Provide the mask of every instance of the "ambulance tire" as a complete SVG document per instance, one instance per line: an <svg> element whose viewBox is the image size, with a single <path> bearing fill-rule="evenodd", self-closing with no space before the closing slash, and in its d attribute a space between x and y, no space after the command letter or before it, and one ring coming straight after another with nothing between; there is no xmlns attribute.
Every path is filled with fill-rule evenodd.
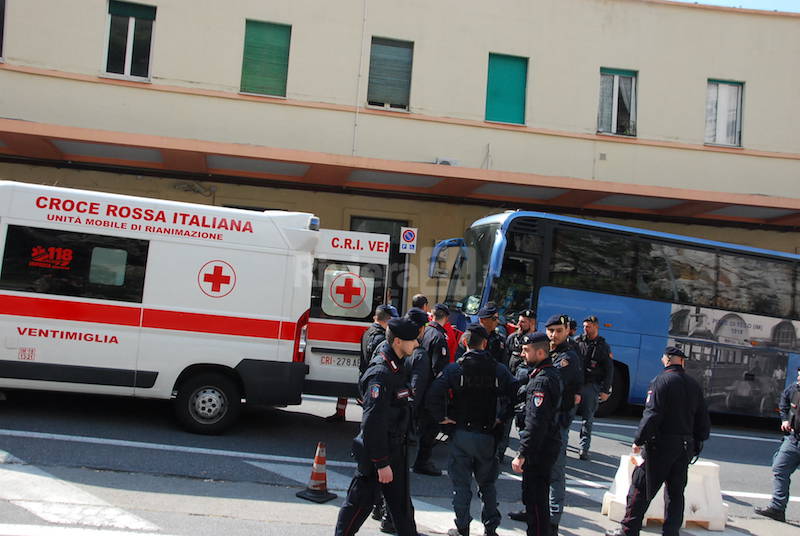
<svg viewBox="0 0 800 536"><path fill-rule="evenodd" d="M202 373L195 376L189 377L180 384L177 397L174 401L176 418L186 430L194 433L210 435L220 434L232 425L239 417L242 407L240 390L235 381L224 375L216 373Z"/></svg>

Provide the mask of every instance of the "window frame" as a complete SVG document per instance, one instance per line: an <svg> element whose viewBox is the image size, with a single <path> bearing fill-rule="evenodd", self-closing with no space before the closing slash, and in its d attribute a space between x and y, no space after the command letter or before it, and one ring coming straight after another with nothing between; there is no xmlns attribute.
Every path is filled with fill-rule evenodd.
<svg viewBox="0 0 800 536"><path fill-rule="evenodd" d="M611 131L601 130L601 121L603 109L602 104L602 91L598 103L597 132L600 134L633 137L637 137L638 127L638 71L608 68L601 68L600 71L602 89L602 76L613 76L611 107L611 119L610 117ZM618 104L619 96L620 77L624 77L631 78L631 100L630 133L617 132L617 125L619 106Z"/></svg>
<svg viewBox="0 0 800 536"><path fill-rule="evenodd" d="M5 14L6 8L6 4L5 0L0 0L0 63L4 63L4 50L5 28L5 23L6 19Z"/></svg>
<svg viewBox="0 0 800 536"><path fill-rule="evenodd" d="M708 87L712 84L717 85L717 101L715 109L715 119L717 127L714 133L714 140L707 140L704 131L704 145L713 146L741 148L742 146L743 118L744 82L708 78L706 86L706 96L708 99ZM736 138L735 143L731 144L721 142L717 140L717 134L719 127L720 118L719 103L719 85L733 86L738 87L737 111L736 116ZM708 101L706 101L706 114L704 118L704 127L707 127L709 118L708 113Z"/></svg>
<svg viewBox="0 0 800 536"><path fill-rule="evenodd" d="M407 40L373 35L370 41L369 60L367 78L366 107L370 108L394 112L410 113L411 109L411 99L413 78L414 66L414 56L415 42ZM377 39L381 45L390 46L386 43L392 42L405 44L411 46L403 47L411 50L411 58L408 75L408 88L406 98L408 104L404 105L398 105L388 102L378 103L378 101L370 101L370 80L373 69L373 49Z"/></svg>
<svg viewBox="0 0 800 536"><path fill-rule="evenodd" d="M152 61L156 31L156 18L154 17L151 22L150 49L147 60L147 76L145 77L130 74L133 62L133 40L136 22L139 18L132 16L128 16L128 26L126 39L125 58L123 73L108 72L108 63L111 41L111 33L112 15L109 9L106 15L106 31L105 40L106 46L103 60L102 77L108 78L150 83L152 71ZM129 4L138 4L134 2L121 2ZM157 7L148 5L147 7Z"/></svg>

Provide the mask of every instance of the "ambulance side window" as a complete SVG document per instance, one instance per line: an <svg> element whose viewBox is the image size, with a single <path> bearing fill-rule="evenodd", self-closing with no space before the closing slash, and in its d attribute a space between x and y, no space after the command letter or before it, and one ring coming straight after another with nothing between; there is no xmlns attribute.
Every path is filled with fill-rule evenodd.
<svg viewBox="0 0 800 536"><path fill-rule="evenodd" d="M375 308L382 303L385 290L385 265L316 259L314 265L310 314L312 318L339 319L368 322L372 320Z"/></svg>
<svg viewBox="0 0 800 536"><path fill-rule="evenodd" d="M9 225L7 229L2 268L0 272L0 288L6 290L134 302L141 303L148 248L148 241L95 234Z"/></svg>

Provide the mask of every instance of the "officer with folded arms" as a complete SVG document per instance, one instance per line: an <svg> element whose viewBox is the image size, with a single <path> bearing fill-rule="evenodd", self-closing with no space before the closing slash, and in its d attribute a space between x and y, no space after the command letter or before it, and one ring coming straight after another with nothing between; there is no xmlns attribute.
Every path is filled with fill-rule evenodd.
<svg viewBox="0 0 800 536"><path fill-rule="evenodd" d="M599 333L599 319L592 314L583 320L584 333L576 340L578 348L582 355L585 372L585 383L582 390L582 397L579 412L582 416L582 423L580 433L580 451L579 456L581 460L588 460L590 447L594 416L601 401L606 401L610 395L613 379L614 368L611 357L611 351L609 345Z"/></svg>
<svg viewBox="0 0 800 536"><path fill-rule="evenodd" d="M688 477L688 467L692 458L698 455L710 433L710 419L702 391L698 383L685 372L684 366L687 356L678 348L670 346L665 349L661 359L664 369L650 384L647 394L644 411L631 450L633 455L641 454L645 462L634 469L627 499L626 511L620 527L606 532L606 536L638 536L648 507L662 485L666 484L665 501L665 518L661 533L665 536L679 536L684 514L684 492Z"/></svg>
<svg viewBox="0 0 800 536"><path fill-rule="evenodd" d="M559 420L562 391L561 379L550 357L548 336L543 333L537 332L522 336L521 343L525 366L519 366L517 379L525 375L524 405L517 418L520 429L520 442L519 453L512 463L512 470L523 475L522 486L522 496L525 510L516 514L523 516L528 525L527 532L528 536L549 536L552 530L549 507L549 486L552 467L561 450L561 430Z"/></svg>
<svg viewBox="0 0 800 536"><path fill-rule="evenodd" d="M506 343L507 359L512 375L516 376L517 367L524 363L521 353L522 346L521 341L524 336L535 330L536 322L536 312L530 309L527 309L520 312L518 316L517 330L506 338Z"/></svg>
<svg viewBox="0 0 800 536"><path fill-rule="evenodd" d="M420 327L407 318L393 318L388 322L387 339L378 349L373 359L358 383L363 403L363 411L360 433L353 441L353 453L357 463L357 469L348 490L347 496L340 510L335 531L336 536L351 536L358 531L370 513L377 499L379 487L383 494L397 532L401 536L417 536L409 488L406 440L410 424L409 391L402 361L417 347Z"/></svg>
<svg viewBox="0 0 800 536"><path fill-rule="evenodd" d="M514 395L515 383L506 366L497 362L486 350L489 334L481 324L471 324L463 336L468 349L458 361L446 367L441 375L433 382L428 395L428 407L431 413L440 423L453 426L454 430L450 437L450 453L447 470L453 486L453 503L456 527L448 532L448 536L468 536L471 519L470 508L472 493L471 485L474 476L482 503L481 521L484 526L486 536L494 536L501 517L497 506L496 483L498 475L498 463L496 455L496 432L504 427L503 418L510 414L508 404Z"/></svg>

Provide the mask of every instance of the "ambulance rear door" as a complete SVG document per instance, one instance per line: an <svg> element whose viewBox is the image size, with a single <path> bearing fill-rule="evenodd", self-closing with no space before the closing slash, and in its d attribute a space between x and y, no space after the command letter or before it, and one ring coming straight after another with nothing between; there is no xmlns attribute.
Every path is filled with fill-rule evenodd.
<svg viewBox="0 0 800 536"><path fill-rule="evenodd" d="M315 253L311 302L306 351L306 363L309 369L304 388L305 393L335 396L357 396L357 387L362 335L371 324L375 308L384 303L390 239L387 235L345 231L321 230L319 245Z"/></svg>

